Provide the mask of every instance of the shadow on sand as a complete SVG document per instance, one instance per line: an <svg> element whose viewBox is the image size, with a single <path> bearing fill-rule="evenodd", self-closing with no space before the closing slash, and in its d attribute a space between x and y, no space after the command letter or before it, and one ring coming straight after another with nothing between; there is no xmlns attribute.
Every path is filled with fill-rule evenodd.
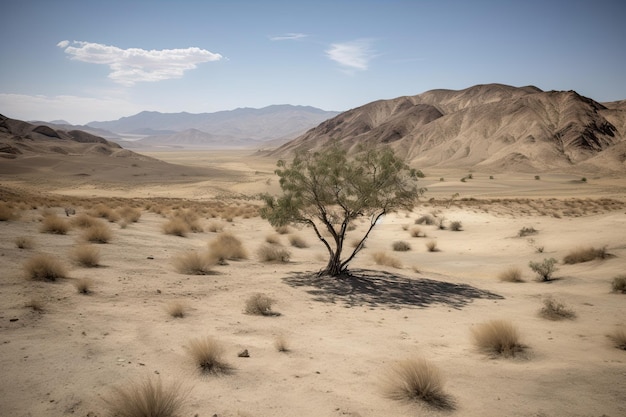
<svg viewBox="0 0 626 417"><path fill-rule="evenodd" d="M466 284L458 284L422 278L410 278L383 271L364 270L358 269L340 277L320 276L314 272L294 273L287 277L283 278L284 282L294 287L314 287L308 293L313 295L316 301L335 303L339 302L351 306L387 307L396 309L409 307L422 308L435 304L439 304L456 309L461 309L475 299L504 299L504 297L494 293L476 288Z"/></svg>

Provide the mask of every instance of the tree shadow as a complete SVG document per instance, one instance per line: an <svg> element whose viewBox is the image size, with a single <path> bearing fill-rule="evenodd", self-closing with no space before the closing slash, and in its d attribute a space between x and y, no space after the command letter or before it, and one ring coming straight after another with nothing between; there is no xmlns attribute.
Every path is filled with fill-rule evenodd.
<svg viewBox="0 0 626 417"><path fill-rule="evenodd" d="M282 280L292 287L314 287L306 292L312 295L316 301L331 303L339 302L349 306L357 306L384 307L396 309L409 307L414 308L424 308L434 304L438 304L457 309L461 309L475 299L505 299L500 295L465 284L458 284L423 278L411 278L394 274L384 271L378 271L358 269L339 277L321 276L315 272L293 273Z"/></svg>

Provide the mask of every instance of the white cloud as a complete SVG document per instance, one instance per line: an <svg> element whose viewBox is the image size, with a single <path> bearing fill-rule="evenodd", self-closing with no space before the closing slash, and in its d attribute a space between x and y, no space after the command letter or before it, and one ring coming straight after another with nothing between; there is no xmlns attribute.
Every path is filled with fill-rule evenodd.
<svg viewBox="0 0 626 417"><path fill-rule="evenodd" d="M350 71L357 70L363 71L368 69L369 62L374 56L370 46L371 42L363 39L348 42L331 44L330 48L326 52L328 58L340 64L341 66Z"/></svg>
<svg viewBox="0 0 626 417"><path fill-rule="evenodd" d="M288 33L274 36L270 36L269 39L273 41L292 40L296 40L307 37L308 35L301 33Z"/></svg>
<svg viewBox="0 0 626 417"><path fill-rule="evenodd" d="M120 84L130 86L137 82L151 82L183 77L184 71L197 68L197 64L205 62L217 61L222 60L223 56L197 47L182 49L146 50L138 48L123 49L113 46L80 41L61 41L56 45L65 51L74 60L95 64L108 65L111 71L108 77Z"/></svg>
<svg viewBox="0 0 626 417"><path fill-rule="evenodd" d="M134 114L145 109L122 98L112 97L99 98L70 96L53 96L13 94L0 93L0 112L8 117L26 121L31 120L49 121L62 119L74 124L85 124L92 121L113 120Z"/></svg>

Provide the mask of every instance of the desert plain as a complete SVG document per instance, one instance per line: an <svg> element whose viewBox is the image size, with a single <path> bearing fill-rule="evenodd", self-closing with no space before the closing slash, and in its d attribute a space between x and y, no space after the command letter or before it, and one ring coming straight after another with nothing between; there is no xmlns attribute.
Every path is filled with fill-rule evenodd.
<svg viewBox="0 0 626 417"><path fill-rule="evenodd" d="M349 268L356 277L349 281L314 276L327 262L327 254L311 230L299 227L277 231L258 215L259 193L280 191L274 171L276 160L246 151L155 151L148 155L176 165L163 165L151 159L75 159L63 155L0 161L0 197L7 220L0 222L0 370L0 416L105 416L116 386L124 389L148 378L160 379L164 385L179 384L185 396L182 416L537 416L626 416L626 353L608 337L626 326L626 294L612 291L612 279L626 273L626 182L622 175L546 172L495 173L463 170L425 168L420 184L429 189L412 211L400 211L382 218ZM385 393L390 368L398 361L421 357L436 366L443 378L449 406L436 408L422 401L396 400ZM471 330L494 319L508 320L518 329L524 349L512 357L499 357L476 348ZM203 276L180 272L178 260L190 251L202 254L225 232L240 239L247 256L212 264ZM221 375L203 374L188 352L193 339L210 337L222 344L229 371ZM85 244L84 230L75 219L96 216L111 231L106 243L89 243L100 254L96 266L88 267L76 263L76 248ZM38 254L50 254L65 267L66 275L53 281L28 279L28 261ZM273 299L271 315L246 314L246 301L259 292ZM601 248L605 257L567 265L562 260L576 248ZM556 258L558 268L549 282L541 282L528 263ZM574 315L551 321L539 313L550 296ZM194 227L182 236L165 233L163 228L174 216L189 218ZM43 233L44 218L55 215L69 226L65 233ZM259 249L268 245L289 254L275 262L259 258ZM522 282L503 281L498 277L512 266L520 269ZM357 221L348 236L360 236L368 224ZM407 242L409 250L393 251L393 243ZM432 216L435 224L415 224L424 216ZM79 282L89 282L85 294L76 290ZM173 317L172 306L179 306L184 317ZM435 242L437 250L428 251L427 243ZM124 218L123 213L135 212L135 219ZM460 231L449 228L457 220ZM68 217L65 208L76 210Z"/></svg>

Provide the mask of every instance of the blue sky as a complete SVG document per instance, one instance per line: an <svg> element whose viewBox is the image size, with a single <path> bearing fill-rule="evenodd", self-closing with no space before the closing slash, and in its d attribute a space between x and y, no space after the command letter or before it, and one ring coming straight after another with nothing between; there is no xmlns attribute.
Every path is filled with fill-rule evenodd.
<svg viewBox="0 0 626 417"><path fill-rule="evenodd" d="M497 82L516 86L533 85L545 90L573 90L599 101L626 100L626 2L618 0L520 1L351 0L285 1L189 1L5 0L2 7L3 22L0 31L0 114L29 121L63 119L76 124L121 118L145 110L200 113L277 104L311 105L326 110L344 111L377 100L417 94L433 89L463 89L473 85Z"/></svg>

